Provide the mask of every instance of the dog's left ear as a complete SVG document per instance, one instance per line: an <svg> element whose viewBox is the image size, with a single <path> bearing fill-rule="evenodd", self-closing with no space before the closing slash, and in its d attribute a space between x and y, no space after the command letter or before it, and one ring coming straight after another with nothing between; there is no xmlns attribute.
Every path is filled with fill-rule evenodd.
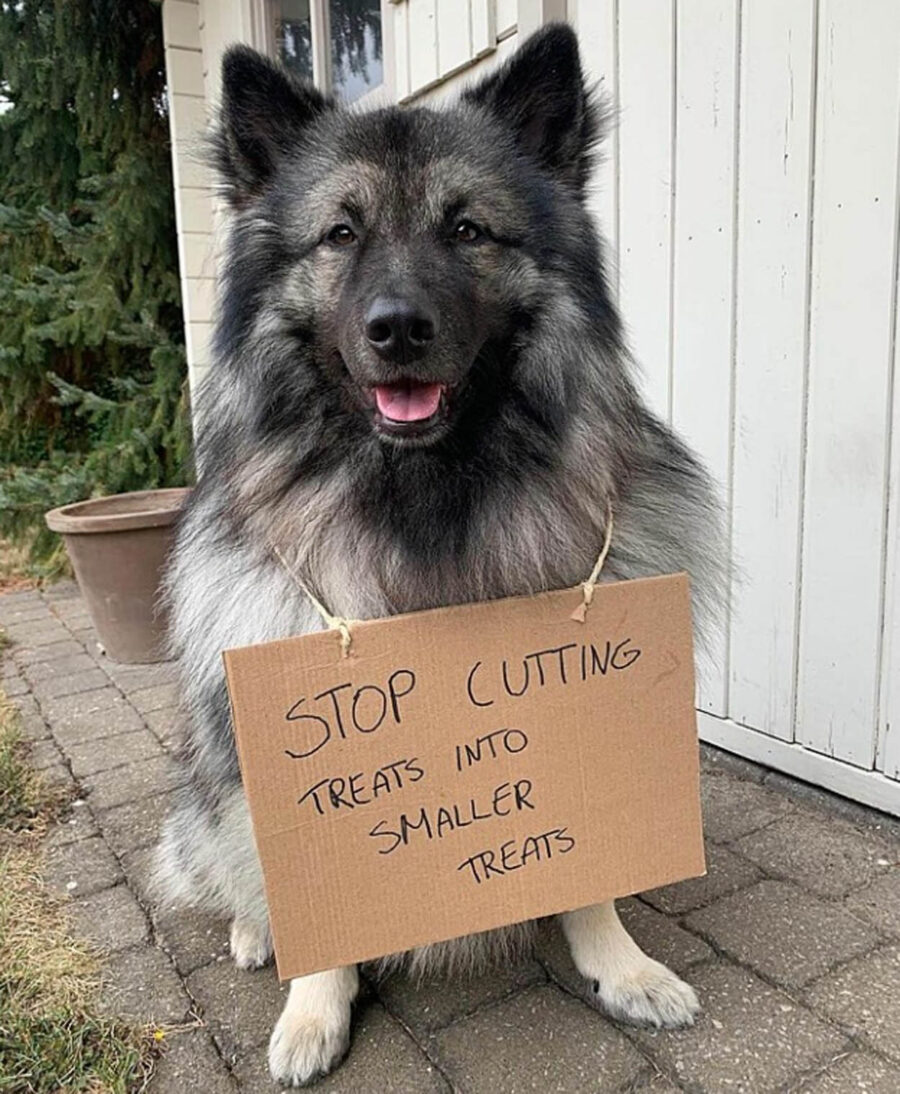
<svg viewBox="0 0 900 1094"><path fill-rule="evenodd" d="M591 168L591 152L599 137L599 112L585 84L580 62L577 37L571 27L562 23L554 23L533 34L501 68L463 95L464 100L486 108L505 124L512 127L521 148L554 174L579 190L585 185Z"/></svg>

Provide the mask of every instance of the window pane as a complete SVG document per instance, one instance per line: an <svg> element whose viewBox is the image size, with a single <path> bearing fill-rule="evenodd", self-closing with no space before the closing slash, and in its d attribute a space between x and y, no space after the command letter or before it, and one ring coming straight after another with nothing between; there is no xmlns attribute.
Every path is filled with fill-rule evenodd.
<svg viewBox="0 0 900 1094"><path fill-rule="evenodd" d="M312 41L310 6L310 0L280 0L276 6L275 29L277 55L287 68L299 76L309 80L313 80Z"/></svg>
<svg viewBox="0 0 900 1094"><path fill-rule="evenodd" d="M380 0L330 0L330 21L332 76L332 91L348 102L356 99L383 82L382 35Z"/></svg>

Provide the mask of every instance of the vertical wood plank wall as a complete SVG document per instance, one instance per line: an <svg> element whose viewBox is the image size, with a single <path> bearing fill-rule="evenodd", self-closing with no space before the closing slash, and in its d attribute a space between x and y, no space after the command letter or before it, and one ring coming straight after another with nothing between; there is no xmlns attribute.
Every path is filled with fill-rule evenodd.
<svg viewBox="0 0 900 1094"><path fill-rule="evenodd" d="M203 12L197 0L166 0L162 8L163 33L166 57L175 204L186 345L190 366L189 373L192 390L208 369L214 290L212 250L213 216L210 178L198 155L200 141L206 125L207 99L202 38Z"/></svg>
<svg viewBox="0 0 900 1094"><path fill-rule="evenodd" d="M714 668L699 695L701 733L706 739L900 814L900 394L897 382L898 153L900 149L900 5L894 0L576 0L574 13L589 71L617 96L618 118L592 203L617 260L619 299L648 400L701 453L723 490L736 569L728 612L713 644Z"/></svg>

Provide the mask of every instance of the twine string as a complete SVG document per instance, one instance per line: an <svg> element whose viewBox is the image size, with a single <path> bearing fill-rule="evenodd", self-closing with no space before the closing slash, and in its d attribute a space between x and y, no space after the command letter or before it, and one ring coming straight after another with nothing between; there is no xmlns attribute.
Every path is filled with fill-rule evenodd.
<svg viewBox="0 0 900 1094"><path fill-rule="evenodd" d="M332 615L288 562L277 546L272 545L272 550L274 554L289 575L308 598L329 629L337 630L340 635L342 657L348 656L352 640L349 621L345 618Z"/></svg>
<svg viewBox="0 0 900 1094"><path fill-rule="evenodd" d="M288 562L278 547L273 544L270 549L291 578L307 597L329 629L339 631L342 657L348 657L352 641L350 621L342 617L332 615ZM612 504L607 502L607 516L604 540L600 553L588 578L582 585L582 601L572 613L570 618L578 622L585 623L588 609L591 605L595 589L610 550L613 531L613 517Z"/></svg>
<svg viewBox="0 0 900 1094"><path fill-rule="evenodd" d="M596 586L610 549L613 530L613 516L612 503L607 501L607 516L604 540L601 550L589 577L582 585L582 601L572 613L571 618L578 622L585 623L587 612L591 604Z"/></svg>

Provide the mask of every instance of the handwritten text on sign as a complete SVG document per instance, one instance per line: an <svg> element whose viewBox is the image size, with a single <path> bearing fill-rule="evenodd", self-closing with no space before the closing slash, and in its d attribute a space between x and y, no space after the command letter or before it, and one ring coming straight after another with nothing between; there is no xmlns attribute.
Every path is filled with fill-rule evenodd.
<svg viewBox="0 0 900 1094"><path fill-rule="evenodd" d="M689 587L684 574L599 586L584 624L569 618L582 593L576 590L450 608L354 624L351 656L343 659L335 631L225 652L225 661L242 771L265 879L280 976L287 978L605 900L704 872L699 805Z"/></svg>

